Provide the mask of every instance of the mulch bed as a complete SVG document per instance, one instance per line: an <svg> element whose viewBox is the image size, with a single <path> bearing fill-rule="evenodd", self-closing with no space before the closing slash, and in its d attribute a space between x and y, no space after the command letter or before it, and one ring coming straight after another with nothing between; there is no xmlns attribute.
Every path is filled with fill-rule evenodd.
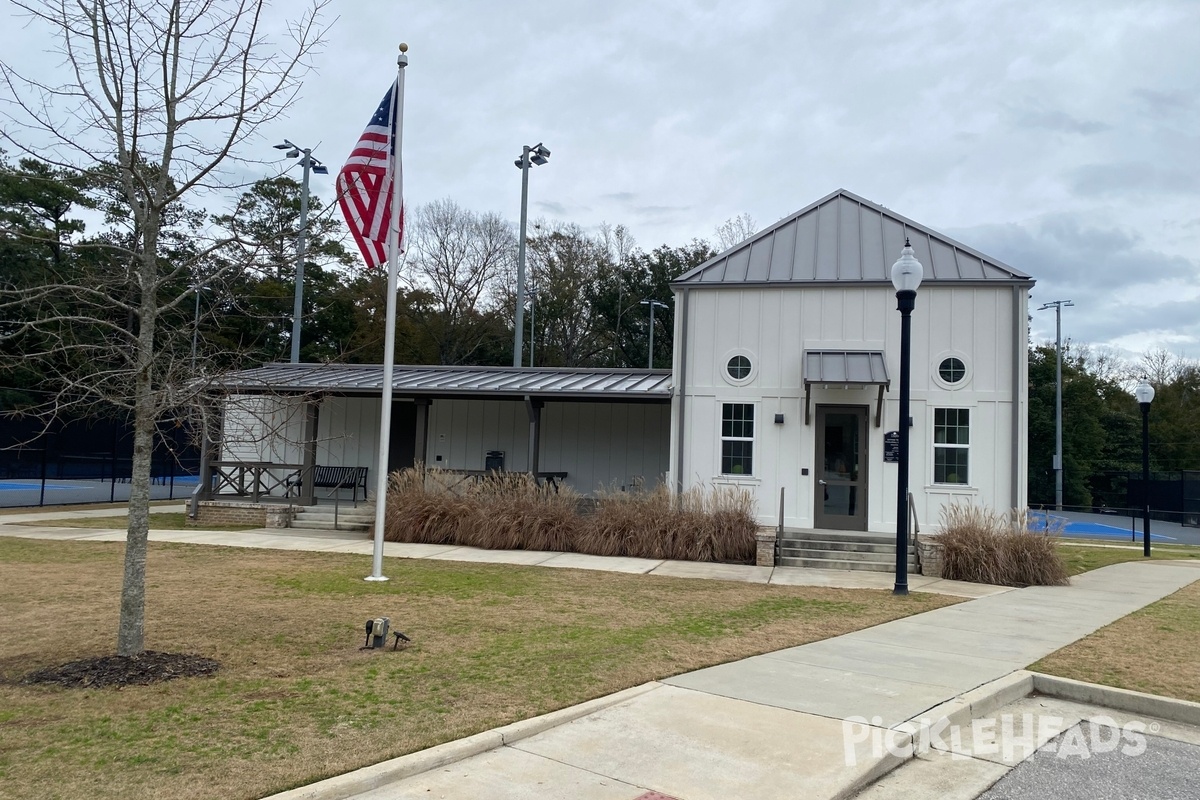
<svg viewBox="0 0 1200 800"><path fill-rule="evenodd" d="M21 682L27 684L51 684L69 688L98 688L118 686L150 684L185 677L211 676L218 671L220 664L215 660L196 655L146 651L134 656L113 655L84 659L42 669L27 675Z"/></svg>

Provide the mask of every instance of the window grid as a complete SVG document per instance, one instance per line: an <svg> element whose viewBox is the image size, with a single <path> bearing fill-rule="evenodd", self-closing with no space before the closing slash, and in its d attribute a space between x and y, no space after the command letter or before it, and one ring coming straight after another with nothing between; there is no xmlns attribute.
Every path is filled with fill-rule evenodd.
<svg viewBox="0 0 1200 800"><path fill-rule="evenodd" d="M939 375L945 382L951 384L960 382L964 379L966 372L966 368L964 362L960 359L956 357L948 357L942 361L939 367Z"/></svg>
<svg viewBox="0 0 1200 800"><path fill-rule="evenodd" d="M954 484L965 485L969 483L969 409L938 408L934 410L934 473L933 480L935 484Z"/></svg>
<svg viewBox="0 0 1200 800"><path fill-rule="evenodd" d="M747 357L743 355L736 355L727 362L727 372L732 379L737 380L743 380L749 376L752 367L751 363Z"/></svg>
<svg viewBox="0 0 1200 800"><path fill-rule="evenodd" d="M721 451L721 475L753 475L754 421L754 405L742 403L723 403L722 408Z"/></svg>

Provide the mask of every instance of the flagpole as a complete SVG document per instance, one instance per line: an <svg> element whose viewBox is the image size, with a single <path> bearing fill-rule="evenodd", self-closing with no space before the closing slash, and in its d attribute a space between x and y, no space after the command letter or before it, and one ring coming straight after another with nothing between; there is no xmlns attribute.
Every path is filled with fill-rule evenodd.
<svg viewBox="0 0 1200 800"><path fill-rule="evenodd" d="M408 64L407 45L402 42L397 60L398 68L392 115L394 135L391 169L392 173L391 217L388 234L388 268L382 394L377 481L372 574L364 579L368 581L388 581L382 573L383 546L388 478L388 467L393 387L397 287L402 205L402 141L405 68Z"/></svg>

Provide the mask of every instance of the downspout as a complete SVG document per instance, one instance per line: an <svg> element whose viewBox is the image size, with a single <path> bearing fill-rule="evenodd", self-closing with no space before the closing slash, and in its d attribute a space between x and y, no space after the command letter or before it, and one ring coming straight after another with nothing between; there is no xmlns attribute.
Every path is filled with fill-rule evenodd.
<svg viewBox="0 0 1200 800"><path fill-rule="evenodd" d="M688 326L688 303L690 292L689 287L682 290L681 303L679 347L678 353L679 367L677 378L678 404L678 411L676 423L676 469L677 473L675 477L676 493L682 494L684 486L684 453L686 389Z"/></svg>
<svg viewBox="0 0 1200 800"><path fill-rule="evenodd" d="M1021 377L1021 359L1027 357L1027 337L1023 334L1026 324L1023 308L1021 287L1014 285L1012 290L1013 314L1012 393L1012 427L1011 502L1013 509L1018 506L1020 495L1021 465L1020 453L1025 440L1022 434L1022 406L1021 399L1023 392Z"/></svg>

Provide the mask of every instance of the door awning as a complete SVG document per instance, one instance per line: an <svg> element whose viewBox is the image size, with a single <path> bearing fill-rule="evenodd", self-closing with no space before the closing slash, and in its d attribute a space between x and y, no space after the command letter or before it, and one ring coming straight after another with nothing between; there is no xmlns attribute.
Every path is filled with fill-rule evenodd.
<svg viewBox="0 0 1200 800"><path fill-rule="evenodd" d="M804 352L803 377L805 392L805 425L810 424L810 406L811 390L814 385L829 387L856 387L878 386L878 393L875 426L879 427L881 423L883 392L891 388L884 353L879 351L810 350Z"/></svg>

